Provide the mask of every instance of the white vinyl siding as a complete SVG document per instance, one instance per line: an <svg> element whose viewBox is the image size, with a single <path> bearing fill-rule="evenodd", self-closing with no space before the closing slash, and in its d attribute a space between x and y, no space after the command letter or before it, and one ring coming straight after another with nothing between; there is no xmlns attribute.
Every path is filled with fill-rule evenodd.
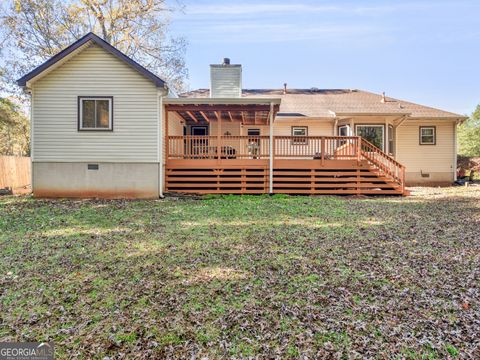
<svg viewBox="0 0 480 360"><path fill-rule="evenodd" d="M90 46L77 55L33 84L34 95L33 100L33 161L80 162L94 161L99 162L157 162L158 133L157 128L157 89L154 84L125 63L97 46ZM82 97L105 96L113 96L113 131L78 131L78 96Z"/></svg>

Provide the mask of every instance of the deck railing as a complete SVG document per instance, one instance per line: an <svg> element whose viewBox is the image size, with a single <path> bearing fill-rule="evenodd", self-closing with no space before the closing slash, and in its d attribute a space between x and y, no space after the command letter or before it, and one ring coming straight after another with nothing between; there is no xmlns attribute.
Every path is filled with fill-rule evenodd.
<svg viewBox="0 0 480 360"><path fill-rule="evenodd" d="M287 136L274 136L274 152L275 158L313 159L328 160L335 160L358 159L358 154L359 137L345 137L309 136L305 137Z"/></svg>
<svg viewBox="0 0 480 360"><path fill-rule="evenodd" d="M219 138L216 136L169 136L167 146L169 159L262 159L269 159L269 136L222 136Z"/></svg>
<svg viewBox="0 0 480 360"><path fill-rule="evenodd" d="M371 143L360 137L356 136L273 136L273 159L308 159L319 160L323 163L328 160L366 160L382 174L391 178L404 188L405 184L405 167ZM169 136L167 143L167 159L251 159L266 160L270 158L270 136Z"/></svg>
<svg viewBox="0 0 480 360"><path fill-rule="evenodd" d="M361 137L361 143L360 147L361 151L361 156L381 171L387 175L391 177L400 184L402 184L403 191L405 186L405 166L400 163L366 140Z"/></svg>
<svg viewBox="0 0 480 360"><path fill-rule="evenodd" d="M170 159L269 159L269 136L169 136L167 145L168 157ZM274 136L273 151L274 157L278 159L307 159L336 160L359 159L359 137L344 137L310 136L306 137L290 136Z"/></svg>

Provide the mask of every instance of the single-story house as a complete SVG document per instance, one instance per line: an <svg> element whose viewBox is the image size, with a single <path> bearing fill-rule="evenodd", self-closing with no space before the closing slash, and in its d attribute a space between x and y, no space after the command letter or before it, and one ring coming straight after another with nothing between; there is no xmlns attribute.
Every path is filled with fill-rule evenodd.
<svg viewBox="0 0 480 360"><path fill-rule="evenodd" d="M18 84L31 94L32 187L34 195L40 197L115 197L160 198L165 192L224 193L361 194L406 194L405 185L447 185L456 179L456 125L465 118L461 115L365 91L353 89L290 89L285 85L279 89L242 89L242 66L230 64L229 58L210 68L211 88L197 90L172 97L167 84L160 78L94 34L89 33L20 79Z"/></svg>

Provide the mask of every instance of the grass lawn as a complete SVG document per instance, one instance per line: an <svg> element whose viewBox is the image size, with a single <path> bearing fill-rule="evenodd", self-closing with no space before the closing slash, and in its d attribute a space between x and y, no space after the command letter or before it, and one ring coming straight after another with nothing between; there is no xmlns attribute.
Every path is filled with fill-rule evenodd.
<svg viewBox="0 0 480 360"><path fill-rule="evenodd" d="M480 358L480 188L416 189L408 198L274 197L226 197L174 199L151 201L111 201L35 200L29 197L0 197L0 341L54 341L57 358L192 358L305 357L312 358Z"/></svg>

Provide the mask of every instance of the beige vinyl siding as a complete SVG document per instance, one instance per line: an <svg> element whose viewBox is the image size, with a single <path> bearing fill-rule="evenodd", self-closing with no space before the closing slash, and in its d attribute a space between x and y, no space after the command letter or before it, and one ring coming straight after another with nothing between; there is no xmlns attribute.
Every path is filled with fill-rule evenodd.
<svg viewBox="0 0 480 360"><path fill-rule="evenodd" d="M256 129L260 130L260 136L269 136L269 125L244 125L240 130L240 135L244 136L248 136L248 130L251 129Z"/></svg>
<svg viewBox="0 0 480 360"><path fill-rule="evenodd" d="M415 121L407 120L402 125L397 128L397 160L406 166L407 172L442 173L454 173L454 156L455 152L454 129L455 124L451 121L441 120L430 120ZM419 145L419 126L436 126L436 145Z"/></svg>
<svg viewBox="0 0 480 360"><path fill-rule="evenodd" d="M333 122L329 120L323 120L319 119L313 120L303 120L281 119L277 118L274 124L274 136L292 136L291 129L293 126L308 127L308 136L333 136Z"/></svg>
<svg viewBox="0 0 480 360"><path fill-rule="evenodd" d="M169 112L168 119L168 130L169 136L183 136L184 134L183 130L184 126L183 122L184 122L183 118L175 112Z"/></svg>
<svg viewBox="0 0 480 360"><path fill-rule="evenodd" d="M97 46L90 46L74 57L33 84L34 97L33 104L34 129L33 134L33 161L80 162L90 161L101 162L157 162L158 135L157 120L157 89L154 84L125 63ZM77 104L77 96L113 96L113 131L78 131Z"/></svg>
<svg viewBox="0 0 480 360"><path fill-rule="evenodd" d="M236 121L232 122L223 120L221 126L221 134L219 135L224 135L226 131L230 132L231 137L232 136L238 136L242 135L240 133L241 129L240 122ZM217 135L218 123L217 121L214 121L210 123L209 134L213 136L213 135Z"/></svg>

